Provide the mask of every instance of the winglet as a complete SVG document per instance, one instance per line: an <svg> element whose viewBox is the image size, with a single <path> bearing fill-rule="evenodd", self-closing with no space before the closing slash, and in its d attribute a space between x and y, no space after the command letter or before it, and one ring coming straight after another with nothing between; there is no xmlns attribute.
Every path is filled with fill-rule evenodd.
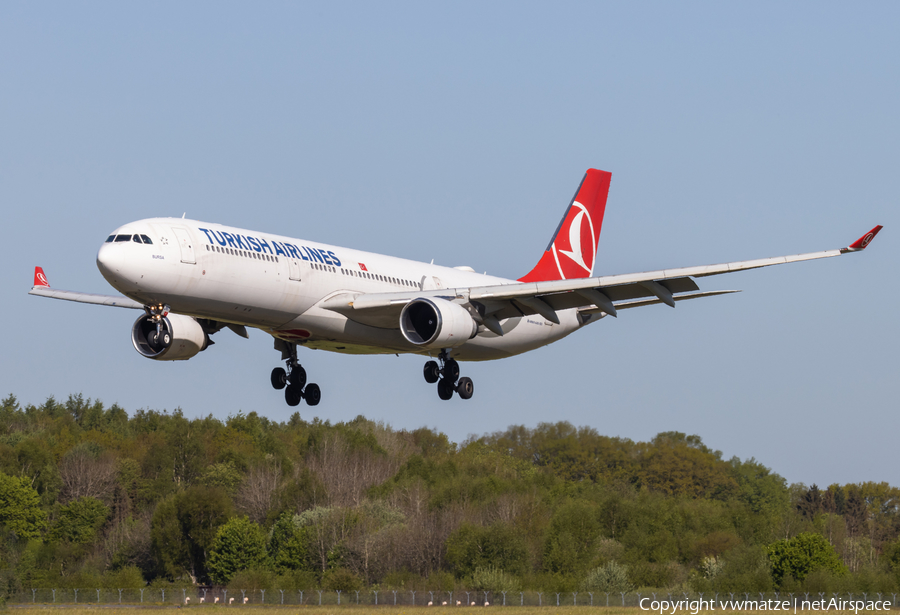
<svg viewBox="0 0 900 615"><path fill-rule="evenodd" d="M33 287L44 287L49 288L50 286L46 276L43 270L40 266L35 266L34 279Z"/></svg>
<svg viewBox="0 0 900 615"><path fill-rule="evenodd" d="M866 248L883 227L882 225L876 225L873 229L853 243L848 247L841 250L842 253L860 251Z"/></svg>

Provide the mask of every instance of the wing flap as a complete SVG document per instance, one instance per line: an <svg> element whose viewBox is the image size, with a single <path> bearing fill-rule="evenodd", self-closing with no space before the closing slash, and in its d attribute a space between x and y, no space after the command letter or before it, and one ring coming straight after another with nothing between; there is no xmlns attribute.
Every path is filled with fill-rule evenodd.
<svg viewBox="0 0 900 615"><path fill-rule="evenodd" d="M738 290L721 290L719 291L711 291L692 293L673 297L674 301L678 302L688 300L742 292ZM627 301L616 304L616 309L620 310L665 303L659 299L642 299L644 300ZM580 310L580 313L587 314L595 314L605 312L600 308L589 308Z"/></svg>

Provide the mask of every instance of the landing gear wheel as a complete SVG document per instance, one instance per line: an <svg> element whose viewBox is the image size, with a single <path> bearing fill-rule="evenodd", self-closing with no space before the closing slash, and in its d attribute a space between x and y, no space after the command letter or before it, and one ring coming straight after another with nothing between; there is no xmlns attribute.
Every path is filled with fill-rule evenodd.
<svg viewBox="0 0 900 615"><path fill-rule="evenodd" d="M304 392L304 396L308 405L310 406L314 406L318 404L321 398L321 394L319 386L317 384L311 383L306 388Z"/></svg>
<svg viewBox="0 0 900 615"><path fill-rule="evenodd" d="M167 331L163 331L159 332L155 331L151 331L147 336L148 343L153 349L161 350L168 347L171 342L171 334Z"/></svg>
<svg viewBox="0 0 900 615"><path fill-rule="evenodd" d="M291 385L295 387L298 390L302 390L306 384L307 380L307 375L305 369L297 363L291 370L289 378Z"/></svg>
<svg viewBox="0 0 900 615"><path fill-rule="evenodd" d="M466 400L471 398L474 392L474 385L472 379L467 377L462 377L457 384L456 390L460 398Z"/></svg>
<svg viewBox="0 0 900 615"><path fill-rule="evenodd" d="M446 379L441 379L438 383L437 388L439 396L441 400L449 400L452 398L454 391L454 386L451 382Z"/></svg>
<svg viewBox="0 0 900 615"><path fill-rule="evenodd" d="M299 389L295 389L291 384L285 388L285 398L287 405L292 406L298 406L303 396Z"/></svg>
<svg viewBox="0 0 900 615"><path fill-rule="evenodd" d="M427 383L432 384L436 383L440 377L440 369L436 361L427 361L424 367L424 377Z"/></svg>
<svg viewBox="0 0 900 615"><path fill-rule="evenodd" d="M453 383L455 383L459 377L460 371L459 365L457 361L453 359L448 359L445 363L443 370L443 378Z"/></svg>
<svg viewBox="0 0 900 615"><path fill-rule="evenodd" d="M287 383L287 376L286 372L283 368L277 367L272 370L271 377L271 383L273 387L277 390L283 389Z"/></svg>

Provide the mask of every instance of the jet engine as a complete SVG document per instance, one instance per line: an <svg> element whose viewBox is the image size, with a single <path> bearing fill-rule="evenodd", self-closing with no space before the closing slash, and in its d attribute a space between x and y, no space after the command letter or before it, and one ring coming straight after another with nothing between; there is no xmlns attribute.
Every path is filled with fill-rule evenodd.
<svg viewBox="0 0 900 615"><path fill-rule="evenodd" d="M192 317L170 313L161 320L159 330L148 314L143 315L135 321L132 331L132 341L135 348L142 356L156 360L170 361L181 360L187 360L206 348L210 342L208 335L199 322Z"/></svg>
<svg viewBox="0 0 900 615"><path fill-rule="evenodd" d="M400 329L406 340L413 344L427 348L447 348L459 346L477 334L477 324L466 309L460 305L440 298L418 298L408 303L403 309L400 316Z"/></svg>

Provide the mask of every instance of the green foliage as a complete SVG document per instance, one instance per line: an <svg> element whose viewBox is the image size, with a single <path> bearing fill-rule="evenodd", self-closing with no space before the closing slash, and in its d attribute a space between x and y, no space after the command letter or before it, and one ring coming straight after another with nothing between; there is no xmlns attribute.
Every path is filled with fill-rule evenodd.
<svg viewBox="0 0 900 615"><path fill-rule="evenodd" d="M313 570L315 565L312 542L313 533L309 527L304 527L298 515L283 514L278 519L271 530L268 542L268 552L276 571L283 572L295 570Z"/></svg>
<svg viewBox="0 0 900 615"><path fill-rule="evenodd" d="M348 592L361 589L365 586L359 577L349 570L341 567L330 570L323 575L322 582L322 588L329 591L337 591Z"/></svg>
<svg viewBox="0 0 900 615"><path fill-rule="evenodd" d="M110 513L109 508L98 500L92 497L82 497L60 507L58 516L50 532L49 539L59 541L66 541L77 544L86 544L94 542L98 533L106 521Z"/></svg>
<svg viewBox="0 0 900 615"><path fill-rule="evenodd" d="M276 575L271 570L264 568L249 568L236 571L227 583L227 588L235 590L243 590L256 592L262 589L269 590L276 589ZM283 587L277 587L277 589L283 589Z"/></svg>
<svg viewBox="0 0 900 615"><path fill-rule="evenodd" d="M232 461L228 461L221 463L213 464L204 472L200 479L202 484L212 487L220 487L228 493L232 495L243 479L243 475L239 472Z"/></svg>
<svg viewBox="0 0 900 615"><path fill-rule="evenodd" d="M502 569L494 566L478 567L472 574L468 580L467 587L480 591L503 592L503 591L514 592L521 590L521 584L518 578Z"/></svg>
<svg viewBox="0 0 900 615"><path fill-rule="evenodd" d="M514 573L523 571L527 564L527 550L521 535L513 528L506 524L496 524L485 527L464 524L447 539L447 560L459 578L466 577L474 574L477 569L496 569Z"/></svg>
<svg viewBox="0 0 900 615"><path fill-rule="evenodd" d="M219 531L234 517L232 494L244 511L272 526L251 531L259 559L241 549L227 570L232 585L310 590L318 586L350 588L362 583L408 591L514 587L551 592L573 592L589 586L618 586L626 569L625 582L633 587L718 592L768 591L778 586L782 591L894 593L900 586L900 490L885 483L831 484L827 489L792 484L754 460L725 459L694 435L665 431L646 443L604 436L593 429L560 422L510 428L456 445L436 430L397 431L359 416L348 422L304 421L297 413L283 424L248 411L222 421L210 416L189 419L182 413L144 409L133 413L76 395L35 405L21 404L12 394L0 402L0 506L2 587L69 587L96 584L179 587L211 581L209 558ZM822 537L835 548L823 563L807 552L805 564L789 546L806 533ZM776 538L795 537L779 546L768 547Z"/></svg>
<svg viewBox="0 0 900 615"><path fill-rule="evenodd" d="M592 591L610 593L630 592L635 589L628 577L628 567L611 561L604 565L593 569L588 572L581 584L581 590L589 592Z"/></svg>
<svg viewBox="0 0 900 615"><path fill-rule="evenodd" d="M299 570L290 570L278 575L276 579L275 584L278 589L293 590L307 590L317 588L320 584L317 576L313 571Z"/></svg>
<svg viewBox="0 0 900 615"><path fill-rule="evenodd" d="M213 580L220 584L228 584L237 573L244 570L268 568L270 562L266 548L266 538L261 528L246 517L232 517L218 531L211 546L208 565Z"/></svg>
<svg viewBox="0 0 900 615"><path fill-rule="evenodd" d="M135 566L127 566L116 570L107 572L104 577L102 586L107 588L126 589L137 589L147 586L140 569Z"/></svg>
<svg viewBox="0 0 900 615"><path fill-rule="evenodd" d="M810 573L816 570L826 570L836 575L846 574L847 570L832 546L822 535L810 533L801 533L793 538L775 542L768 547L768 555L772 570L772 576L776 585L781 586L787 577L800 581L804 580Z"/></svg>
<svg viewBox="0 0 900 615"><path fill-rule="evenodd" d="M161 568L160 572L171 579L179 577L186 572L195 578L204 577L207 573L206 557L220 526L226 522L231 514L232 506L230 499L220 488L193 486L184 491L168 497L159 504L154 512L151 527L151 537L154 553Z"/></svg>
<svg viewBox="0 0 900 615"><path fill-rule="evenodd" d="M46 526L46 513L40 508L40 498L38 494L30 485L28 480L24 477L15 477L0 473L0 525L5 527L6 531L19 538L28 538L37 537Z"/></svg>
<svg viewBox="0 0 900 615"><path fill-rule="evenodd" d="M575 500L563 504L556 512L551 521L544 548L544 567L547 571L566 574L576 574L586 569L593 561L601 529L597 507L589 502Z"/></svg>

